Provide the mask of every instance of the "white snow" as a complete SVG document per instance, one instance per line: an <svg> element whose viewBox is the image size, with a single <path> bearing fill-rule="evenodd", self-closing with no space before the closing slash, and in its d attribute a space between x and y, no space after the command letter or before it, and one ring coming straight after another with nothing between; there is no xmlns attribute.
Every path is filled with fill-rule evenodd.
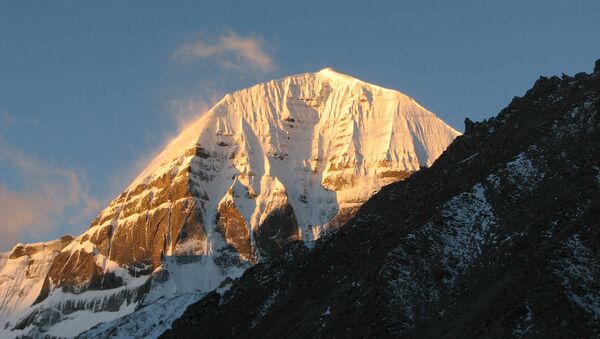
<svg viewBox="0 0 600 339"><path fill-rule="evenodd" d="M536 167L531 159L527 156L525 152L521 152L508 162L502 167L495 172L490 174L486 177L485 181L490 184L493 189L499 189L503 185L508 184L516 188L520 193L532 191L539 182L545 177L545 173L540 168ZM535 151L536 147L532 146L529 150Z"/></svg>
<svg viewBox="0 0 600 339"><path fill-rule="evenodd" d="M527 312L524 318L520 320L516 327L513 331L513 336L517 338L521 338L528 335L532 335L535 330L533 320L533 312L526 300L525 305Z"/></svg>
<svg viewBox="0 0 600 339"><path fill-rule="evenodd" d="M197 292L189 292L172 297L166 296L147 305L137 311L120 318L107 322L103 323L81 335L86 338L158 338L165 331L169 328L174 320L181 316L187 307L194 302L202 298L205 293Z"/></svg>
<svg viewBox="0 0 600 339"><path fill-rule="evenodd" d="M482 185L478 183L473 187L472 192L463 193L453 198L444 205L442 215L447 219L446 224L447 228L443 232L444 248L443 246L444 258L444 262L447 269L455 275L465 270L482 252L482 247L487 241L489 236L490 226L495 225L495 217L491 206L487 201L485 194L485 190Z"/></svg>
<svg viewBox="0 0 600 339"><path fill-rule="evenodd" d="M83 310L70 314L62 321L51 326L46 333L49 335L59 337L73 337L89 329L92 324L109 321L111 321L125 315L132 313L135 309L135 303L127 304L125 300L117 312L110 312L106 311L100 312L95 312L88 310Z"/></svg>
<svg viewBox="0 0 600 339"><path fill-rule="evenodd" d="M438 285L427 275L422 272L432 272L431 258L438 259L445 272L442 280L444 284L450 286L454 285L456 278L470 267L481 254L487 244L495 238L496 218L492 207L487 200L485 188L481 183L476 183L471 190L454 196L441 206L440 211L442 222L429 222L413 233L408 234L405 238L407 242L415 245L428 244L421 256L416 258L409 256L401 244L388 253L388 263L384 270L384 275L388 280L388 284L390 295L389 307L403 316L397 325L407 329L413 328L416 313L415 306L420 299L433 303L438 301L441 292Z"/></svg>
<svg viewBox="0 0 600 339"><path fill-rule="evenodd" d="M259 311L257 318L252 321L250 327L251 328L255 327L263 316L265 316L278 297L278 291L273 291L275 292L271 293L259 307L258 311Z"/></svg>
<svg viewBox="0 0 600 339"><path fill-rule="evenodd" d="M0 253L0 327L3 327L5 321L26 310L35 300L41 291L44 280L50 268L50 264L54 258L59 252L62 246L60 240L50 241L51 242L30 244L26 245L18 244L14 247L23 246L35 249L35 253L31 256L25 255L13 259L9 259L10 252Z"/></svg>
<svg viewBox="0 0 600 339"><path fill-rule="evenodd" d="M600 276L600 263L596 255L586 246L576 233L568 239L565 244L566 255L558 261L559 268L553 271L562 281L567 297L578 307L588 314L597 325L600 320L600 292L597 287Z"/></svg>
<svg viewBox="0 0 600 339"><path fill-rule="evenodd" d="M531 160L526 156L523 151L516 156L514 160L506 164L506 168L510 174L510 180L519 187L523 189L532 188L532 185L534 185L544 178L544 173L536 168Z"/></svg>
<svg viewBox="0 0 600 339"><path fill-rule="evenodd" d="M176 257L166 257L162 269L167 271L169 275L169 279L161 283L153 283L151 290L144 300L147 302L152 302L158 300L164 296L172 296L199 291L203 293L211 291L217 288L226 277L235 278L241 276L244 270L238 267L225 268L218 266L210 256L202 256L189 263L180 263Z"/></svg>
<svg viewBox="0 0 600 339"><path fill-rule="evenodd" d="M134 278L130 276L125 286L107 290L89 290L79 294L67 293L59 289L52 291L49 296L40 303L6 318L11 325L0 329L0 337L13 337L19 335L35 336L41 330L33 325L28 326L24 330L10 331L11 327L28 315L39 313L43 310L51 310L60 315L60 321L44 329L50 335L61 337L73 337L100 322L113 320L135 311L136 303L127 301L126 295L132 293L144 284L147 277ZM104 307L109 301L116 300L122 300L118 311L105 311Z"/></svg>
<svg viewBox="0 0 600 339"><path fill-rule="evenodd" d="M495 174L491 174L486 177L486 181L491 184L494 189L496 189L500 188L500 178Z"/></svg>
<svg viewBox="0 0 600 339"><path fill-rule="evenodd" d="M79 238L73 241L62 249L61 252L74 252L79 250L83 250L87 253L94 253L94 251L95 245L89 241L82 242Z"/></svg>

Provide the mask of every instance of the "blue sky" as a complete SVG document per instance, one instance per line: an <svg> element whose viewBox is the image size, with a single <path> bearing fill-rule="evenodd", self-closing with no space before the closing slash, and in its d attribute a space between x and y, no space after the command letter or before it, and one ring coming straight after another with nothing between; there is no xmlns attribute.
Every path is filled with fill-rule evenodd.
<svg viewBox="0 0 600 339"><path fill-rule="evenodd" d="M523 94L539 76L592 70L594 61L600 57L600 1L543 1L222 1L152 1L6 1L0 2L0 207L0 250L6 250L16 241L42 241L65 233L78 234L85 229L98 209L123 189L136 173L185 122L226 92L287 75L330 67L369 82L405 92L460 131L465 117L480 120L494 115L515 96Z"/></svg>

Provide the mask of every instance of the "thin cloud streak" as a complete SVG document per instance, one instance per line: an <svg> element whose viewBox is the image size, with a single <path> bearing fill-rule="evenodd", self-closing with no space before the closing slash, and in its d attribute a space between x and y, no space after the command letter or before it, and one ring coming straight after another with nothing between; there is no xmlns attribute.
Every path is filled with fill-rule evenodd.
<svg viewBox="0 0 600 339"><path fill-rule="evenodd" d="M31 117L24 117L13 115L9 113L0 106L0 127L4 127L11 126L19 124L34 125L40 125L39 120Z"/></svg>
<svg viewBox="0 0 600 339"><path fill-rule="evenodd" d="M89 194L86 187L82 176L73 170L55 167L51 166L12 146L0 135L0 163L8 165L18 171L21 178L21 190L15 190L0 184L0 241L0 250L6 250L25 237L37 240L43 240L49 234L65 226L79 227L91 217L100 208L100 202Z"/></svg>
<svg viewBox="0 0 600 339"><path fill-rule="evenodd" d="M207 96L200 96L191 98L170 100L168 104L171 115L177 124L178 134L191 123L199 118L216 104L224 96L220 93L216 91L211 95Z"/></svg>
<svg viewBox="0 0 600 339"><path fill-rule="evenodd" d="M216 61L224 68L228 69L243 70L247 68L267 73L276 70L277 68L272 57L267 53L264 41L258 37L242 37L231 31L221 35L212 43L204 36L197 40L183 45L174 52L173 57L183 61L194 61L202 59L210 59Z"/></svg>

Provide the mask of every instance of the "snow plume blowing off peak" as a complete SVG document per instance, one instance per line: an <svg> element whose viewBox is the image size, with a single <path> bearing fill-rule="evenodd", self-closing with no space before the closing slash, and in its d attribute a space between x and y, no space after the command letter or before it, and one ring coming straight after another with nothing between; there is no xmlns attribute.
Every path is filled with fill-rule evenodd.
<svg viewBox="0 0 600 339"><path fill-rule="evenodd" d="M431 165L459 133L409 97L399 92L372 85L327 68L315 73L306 73L264 83L226 95L213 107L182 131L140 174L128 188L99 213L85 233L75 239L67 238L45 244L21 245L0 256L0 330L1 336L34 335L75 336L102 322L86 333L85 337L103 337L117 330L123 335L139 334L140 321L144 330L143 336L157 337L192 302L211 290L224 291L231 280L255 263L276 256L286 244L295 241L311 242L343 225L371 195L388 183L404 179L421 167ZM18 281L6 278L13 272L23 272L33 264L37 268L35 277L23 273Z"/></svg>

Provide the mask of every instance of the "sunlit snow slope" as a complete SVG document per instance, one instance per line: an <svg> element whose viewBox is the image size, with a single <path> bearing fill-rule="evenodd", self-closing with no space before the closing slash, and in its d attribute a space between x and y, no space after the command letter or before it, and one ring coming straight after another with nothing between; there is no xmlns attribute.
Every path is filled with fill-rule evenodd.
<svg viewBox="0 0 600 339"><path fill-rule="evenodd" d="M405 178L420 167L431 165L459 133L403 93L369 84L327 68L316 73L307 73L264 83L229 94L189 126L158 155L130 186L101 212L87 231L61 250L45 270L46 277L39 291L35 305L0 322L5 331L15 329L12 333L38 334L46 330L53 335L75 335L101 321L109 321L132 311L131 305L147 305L187 293L207 292L218 287L226 277L238 277L249 265L274 255L288 242L298 240L311 241L348 220L361 204L384 185ZM32 299L10 297L11 305L18 301L27 308ZM69 333L61 324L78 322ZM4 293L7 285L1 280L0 290ZM0 268L7 265L2 257ZM102 313L97 318L88 313Z"/></svg>

